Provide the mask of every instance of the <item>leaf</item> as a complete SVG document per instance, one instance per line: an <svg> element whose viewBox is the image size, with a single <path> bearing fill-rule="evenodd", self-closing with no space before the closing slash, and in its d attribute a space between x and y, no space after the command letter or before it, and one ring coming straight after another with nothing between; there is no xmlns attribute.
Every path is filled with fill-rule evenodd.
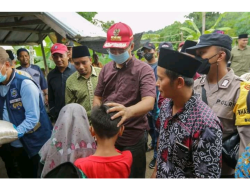
<svg viewBox="0 0 250 190"><path fill-rule="evenodd" d="M196 35L196 32L193 30L189 28L185 27L181 27L180 29L185 31L194 36Z"/></svg>
<svg viewBox="0 0 250 190"><path fill-rule="evenodd" d="M214 32L215 29L210 29L205 31L204 30L204 34L209 34L213 32Z"/></svg>
<svg viewBox="0 0 250 190"><path fill-rule="evenodd" d="M199 30L194 22L190 20L186 20L187 23L195 29L196 33L200 35L201 34Z"/></svg>
<svg viewBox="0 0 250 190"><path fill-rule="evenodd" d="M211 28L212 29L214 29L221 20L224 16L225 18L225 15L228 13L224 12L226 13L221 14L218 19L217 19L215 23Z"/></svg>
<svg viewBox="0 0 250 190"><path fill-rule="evenodd" d="M227 30L231 30L231 28L229 27L221 27L223 28L218 28L218 30L223 30L221 31Z"/></svg>

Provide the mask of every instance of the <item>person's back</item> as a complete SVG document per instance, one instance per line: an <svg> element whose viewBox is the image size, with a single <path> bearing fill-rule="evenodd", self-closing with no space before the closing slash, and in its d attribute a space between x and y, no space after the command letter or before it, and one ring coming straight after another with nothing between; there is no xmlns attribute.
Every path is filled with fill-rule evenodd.
<svg viewBox="0 0 250 190"><path fill-rule="evenodd" d="M43 177L49 172L53 169L63 163L68 162L74 163L77 158L82 158L91 155L95 152L96 146L93 138L90 133L88 128L89 124L86 111L81 105L74 103L64 106L61 110L59 116L57 120L53 129L52 134L50 138L44 145L41 149L39 153L41 157L39 168L39 176Z"/></svg>
<svg viewBox="0 0 250 190"><path fill-rule="evenodd" d="M130 151L125 151L119 152L115 147L115 143L118 137L122 135L125 126L117 127L117 124L121 121L121 117L118 118L111 121L111 117L118 112L106 113L109 107L105 105L100 106L94 107L91 113L91 117L92 125L90 129L92 135L96 137L98 146L96 151L94 155L84 158L76 159L75 164L78 168L82 170L85 175L89 178L128 178L130 174L130 170L132 163L132 155Z"/></svg>

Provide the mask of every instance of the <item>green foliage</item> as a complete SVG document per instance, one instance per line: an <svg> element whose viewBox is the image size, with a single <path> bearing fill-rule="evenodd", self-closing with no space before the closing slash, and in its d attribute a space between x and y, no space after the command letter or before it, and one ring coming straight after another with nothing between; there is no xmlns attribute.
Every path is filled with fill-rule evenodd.
<svg viewBox="0 0 250 190"><path fill-rule="evenodd" d="M183 30L189 33L189 37L188 35L186 39L191 40L197 40L200 36L201 34L196 25L193 21L189 20L186 20L186 23L191 27L193 27L193 29L192 29L185 27L181 27L181 30ZM232 29L230 27L226 27L216 28L219 23L221 20L221 19L225 17L227 13L222 13L224 14L221 14L211 28L205 31L204 30L204 34L208 34L214 32L214 30L218 30L227 31Z"/></svg>
<svg viewBox="0 0 250 190"><path fill-rule="evenodd" d="M187 18L193 21L199 30L200 31L202 31L202 12L194 12L190 13L191 14L184 16ZM220 13L218 12L206 12L206 17L205 28L210 28L214 25L214 21L218 19L220 15Z"/></svg>
<svg viewBox="0 0 250 190"><path fill-rule="evenodd" d="M108 29L114 24L116 23L113 21L113 20L105 22L98 20L98 21L101 25L102 28L106 33Z"/></svg>
<svg viewBox="0 0 250 190"><path fill-rule="evenodd" d="M107 31L110 27L111 26L115 23L113 20L105 22L97 19L94 19L94 17L99 13L95 12L78 12L79 16L80 15L95 25L100 25L105 32L107 32Z"/></svg>
<svg viewBox="0 0 250 190"><path fill-rule="evenodd" d="M96 21L94 19L95 15L99 13L96 12L77 12L77 13L89 21L94 24L97 24L95 23Z"/></svg>
<svg viewBox="0 0 250 190"><path fill-rule="evenodd" d="M47 36L44 40L46 44L44 47L46 62L48 66L49 69L54 69L56 65L55 64L51 58L51 54L50 50L53 44L49 37ZM42 52L41 45L37 45L39 46L33 46L34 52L35 50L34 60L34 64L39 66L41 69L45 69L43 57ZM20 48L26 48L29 52L29 46L13 46L13 48L15 52ZM16 67L20 66L20 63L17 59L16 63Z"/></svg>

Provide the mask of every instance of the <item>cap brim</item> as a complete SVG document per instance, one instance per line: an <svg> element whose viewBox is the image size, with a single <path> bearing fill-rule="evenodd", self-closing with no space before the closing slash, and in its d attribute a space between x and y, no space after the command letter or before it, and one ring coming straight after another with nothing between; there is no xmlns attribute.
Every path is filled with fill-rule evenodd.
<svg viewBox="0 0 250 190"><path fill-rule="evenodd" d="M106 41L103 46L103 48L127 48L129 46L130 42L108 42Z"/></svg>
<svg viewBox="0 0 250 190"><path fill-rule="evenodd" d="M52 55L56 53L63 54L68 51L56 50L58 51L53 51L55 52L51 53Z"/></svg>
<svg viewBox="0 0 250 190"><path fill-rule="evenodd" d="M212 45L198 45L200 44L197 45L186 49L186 53L193 54L191 55L196 55L196 51L197 49L211 46Z"/></svg>
<svg viewBox="0 0 250 190"><path fill-rule="evenodd" d="M142 48L142 52L145 48L148 49L155 49L155 48L148 46L143 46Z"/></svg>

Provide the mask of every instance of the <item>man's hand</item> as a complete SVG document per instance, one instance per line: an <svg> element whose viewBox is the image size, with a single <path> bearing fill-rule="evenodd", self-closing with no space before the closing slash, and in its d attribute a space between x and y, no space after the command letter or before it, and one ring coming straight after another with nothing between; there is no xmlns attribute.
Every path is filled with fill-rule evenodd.
<svg viewBox="0 0 250 190"><path fill-rule="evenodd" d="M45 105L48 106L48 95L43 96L45 97L44 100Z"/></svg>
<svg viewBox="0 0 250 190"><path fill-rule="evenodd" d="M156 170L154 170L150 178L156 178Z"/></svg>
<svg viewBox="0 0 250 190"><path fill-rule="evenodd" d="M120 122L119 122L117 127L122 126L125 121L133 116L133 114L130 108L131 107L125 107L124 105L116 103L106 103L104 104L110 107L113 107L109 109L108 108L108 113L116 111L119 113L117 113L111 117L112 120L118 118L118 117L122 117Z"/></svg>

